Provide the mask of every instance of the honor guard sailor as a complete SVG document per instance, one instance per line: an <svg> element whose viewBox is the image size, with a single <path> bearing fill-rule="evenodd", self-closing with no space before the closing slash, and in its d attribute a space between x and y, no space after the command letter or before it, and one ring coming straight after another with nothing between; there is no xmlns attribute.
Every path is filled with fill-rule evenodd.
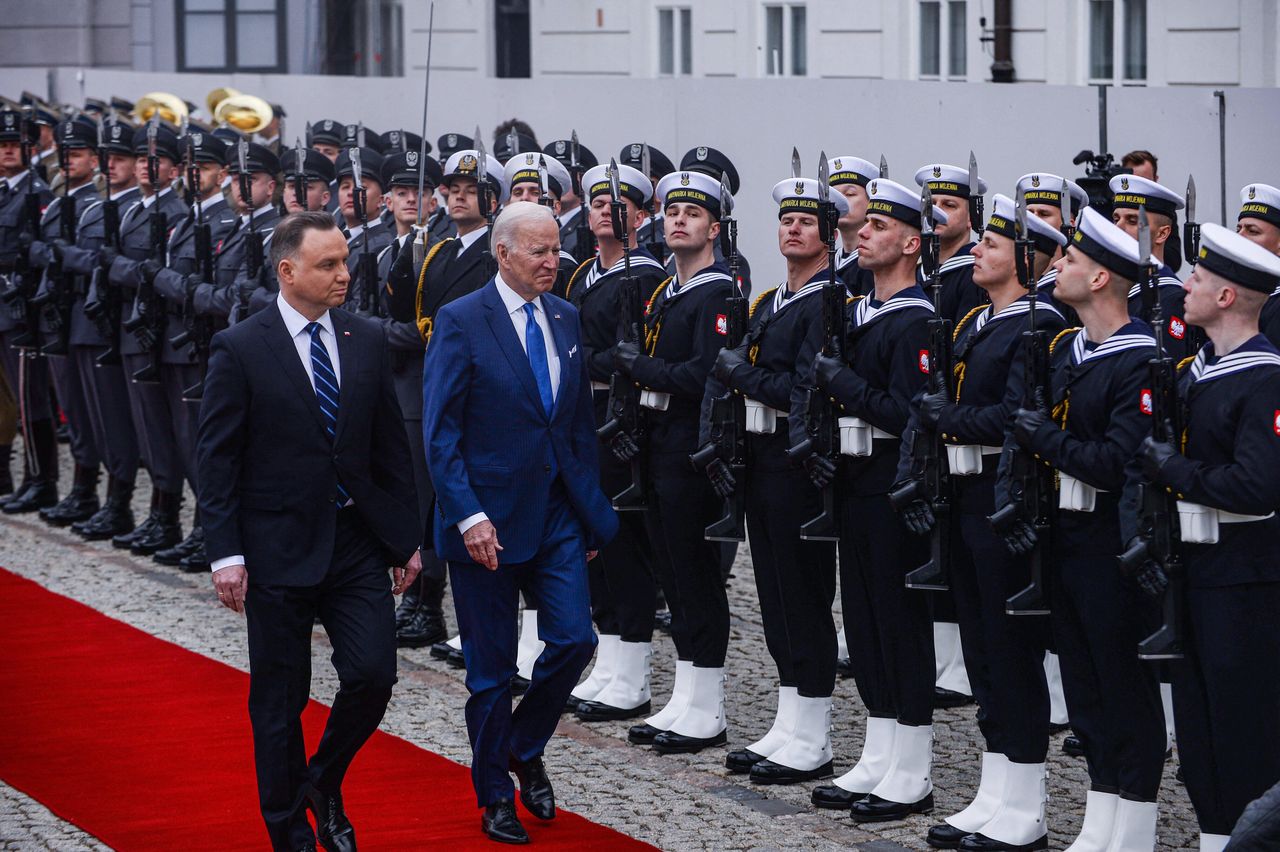
<svg viewBox="0 0 1280 852"><path fill-rule="evenodd" d="M979 229L983 223L973 221L974 206L987 191L986 182L974 175L977 180L976 186L970 186L970 171L953 165L931 164L919 169L914 177L917 185L929 188L938 207L947 214L947 222L939 226L940 252L937 260L942 281L940 313L956 323L977 306L987 301L986 295L972 282L972 231Z"/></svg>
<svg viewBox="0 0 1280 852"><path fill-rule="evenodd" d="M736 168L730 159L717 149L705 146L698 146L687 151L680 161L679 171L699 172L709 176L718 182L723 178L726 182L730 192L736 195L739 191L740 179ZM740 251L738 255L739 283L744 295L749 297L752 291L750 265L746 257ZM723 265L726 261L719 241L714 246L716 262ZM667 263L669 272L673 264Z"/></svg>
<svg viewBox="0 0 1280 852"><path fill-rule="evenodd" d="M866 188L869 182L879 176L878 167L869 161L853 156L841 156L829 160L830 185L844 196L850 209L839 220L840 243L837 247L836 270L851 295L864 296L870 293L874 285L872 274L858 265L858 234L865 225L868 199Z"/></svg>
<svg viewBox="0 0 1280 852"><path fill-rule="evenodd" d="M509 189L510 202L523 201L546 204L559 219L560 200L572 182L569 172L558 160L541 153L520 153L508 159L504 167L504 180ZM565 250L562 243L560 251L559 274L551 293L563 297L569 278L580 265L572 253Z"/></svg>
<svg viewBox="0 0 1280 852"><path fill-rule="evenodd" d="M1241 208L1238 216L1236 229L1239 234L1256 243L1273 254L1280 254L1280 189L1266 184L1257 183L1241 188ZM1280 348L1280 287L1264 303L1259 323L1261 332L1276 346Z"/></svg>
<svg viewBox="0 0 1280 852"><path fill-rule="evenodd" d="M575 142L575 138L555 141L544 147L543 152L556 159L566 170L571 178L560 197L560 211L557 215L560 228L561 250L572 255L581 262L594 258L594 252L591 245L580 245L580 241L590 243L590 230L586 225L586 211L580 180L585 171L598 165L598 159L587 147Z"/></svg>
<svg viewBox="0 0 1280 852"><path fill-rule="evenodd" d="M1087 192L1074 181L1046 172L1024 174L1016 184L1015 193L1024 198L1028 213L1045 220L1064 234L1069 240L1073 232L1081 209L1089 204ZM1078 318L1071 309L1055 300L1053 294L1058 269L1051 264L1041 277L1038 284L1041 298L1046 300L1063 315L1069 325L1079 326ZM1062 188L1065 184L1068 196L1064 204Z"/></svg>
<svg viewBox="0 0 1280 852"><path fill-rule="evenodd" d="M674 163L660 150L643 142L637 142L622 146L616 161L621 165L629 166L644 173L647 167L652 189L656 189L657 183L665 176L676 171ZM638 245L643 247L665 265L671 252L666 247L662 221L663 215L662 211L653 211L646 205L647 218L637 234Z"/></svg>

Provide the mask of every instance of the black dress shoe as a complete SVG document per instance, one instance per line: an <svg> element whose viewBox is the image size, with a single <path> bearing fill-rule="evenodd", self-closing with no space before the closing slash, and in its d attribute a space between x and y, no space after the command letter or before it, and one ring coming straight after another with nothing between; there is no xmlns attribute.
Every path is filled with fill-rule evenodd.
<svg viewBox="0 0 1280 852"><path fill-rule="evenodd" d="M650 714L651 709L651 701L646 701L632 709L621 708L595 701L580 701L575 714L581 721L590 722L627 720Z"/></svg>
<svg viewBox="0 0 1280 852"><path fill-rule="evenodd" d="M931 827L927 832L926 842L930 847L940 849L955 849L959 847L961 841L971 833L944 822Z"/></svg>
<svg viewBox="0 0 1280 852"><path fill-rule="evenodd" d="M432 645L429 652L432 658L442 661L446 661L454 649L445 640Z"/></svg>
<svg viewBox="0 0 1280 852"><path fill-rule="evenodd" d="M848 791L834 785L824 785L815 788L811 793L811 801L815 808L845 810L850 808L854 802L866 795Z"/></svg>
<svg viewBox="0 0 1280 852"><path fill-rule="evenodd" d="M726 756L725 766L733 774L747 774L753 766L765 759L765 756L756 753L747 748L743 748L729 752Z"/></svg>
<svg viewBox="0 0 1280 852"><path fill-rule="evenodd" d="M855 801L851 807L851 815L856 822L880 822L900 820L915 814L929 813L933 810L934 800L932 792L921 800L913 803L898 803L887 800L873 794L869 794L863 798Z"/></svg>
<svg viewBox="0 0 1280 852"><path fill-rule="evenodd" d="M466 667L464 652L460 649L451 649L446 660L447 664L452 667L458 669L465 669Z"/></svg>
<svg viewBox="0 0 1280 852"><path fill-rule="evenodd" d="M664 731L647 723L642 724L633 726L628 730L628 739L631 743L639 745L649 745L653 744L657 736Z"/></svg>
<svg viewBox="0 0 1280 852"><path fill-rule="evenodd" d="M528 844L529 836L517 817L514 802L510 800L500 800L487 806L482 817L482 830L486 836L497 842L511 844Z"/></svg>
<svg viewBox="0 0 1280 852"><path fill-rule="evenodd" d="M356 845L354 829L344 812L341 794L326 795L314 790L308 794L308 806L315 816L317 839L320 845L328 852L356 852Z"/></svg>
<svg viewBox="0 0 1280 852"><path fill-rule="evenodd" d="M519 782L521 801L529 812L539 819L545 821L554 819L556 812L554 794L541 756L522 762L512 757L509 760L509 768L516 776Z"/></svg>
<svg viewBox="0 0 1280 852"><path fill-rule="evenodd" d="M933 705L935 709L944 709L961 707L973 703L974 699L972 696L951 690L939 687L935 687Z"/></svg>
<svg viewBox="0 0 1280 852"><path fill-rule="evenodd" d="M654 750L661 754L696 753L706 748L727 744L727 729L711 737L703 738L681 735L672 731L665 731L658 734L653 741Z"/></svg>
<svg viewBox="0 0 1280 852"><path fill-rule="evenodd" d="M397 646L401 648L418 648L431 646L448 638L442 614L438 611L424 605L418 607L397 630L396 635Z"/></svg>
<svg viewBox="0 0 1280 852"><path fill-rule="evenodd" d="M531 681L516 673L510 680L510 689L512 695L523 695L529 688Z"/></svg>
<svg viewBox="0 0 1280 852"><path fill-rule="evenodd" d="M838 660L836 669L838 677L845 679L855 677L850 657L845 657Z"/></svg>
<svg viewBox="0 0 1280 852"><path fill-rule="evenodd" d="M1077 736L1071 734L1064 738L1060 751L1069 756L1076 757L1083 757L1085 752L1082 740Z"/></svg>
<svg viewBox="0 0 1280 852"><path fill-rule="evenodd" d="M800 783L830 777L833 773L833 764L830 760L818 767L810 770L801 770L779 764L766 759L756 763L750 770L750 781L755 784L778 785Z"/></svg>
<svg viewBox="0 0 1280 852"><path fill-rule="evenodd" d="M1036 852L1036 850L1046 850L1048 846L1047 834L1028 844L1021 845L1005 843L985 836L980 833L974 833L968 835L961 840L957 848L965 852Z"/></svg>

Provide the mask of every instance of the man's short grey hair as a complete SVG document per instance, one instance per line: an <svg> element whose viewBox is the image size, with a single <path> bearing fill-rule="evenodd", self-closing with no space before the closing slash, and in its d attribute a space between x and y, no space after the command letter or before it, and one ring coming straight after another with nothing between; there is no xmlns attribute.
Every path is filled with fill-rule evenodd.
<svg viewBox="0 0 1280 852"><path fill-rule="evenodd" d="M496 256L498 245L505 245L509 249L514 248L518 238L518 234L523 228L533 224L549 222L555 224L555 218L550 208L531 202L514 202L505 206L496 218L490 238L490 250Z"/></svg>

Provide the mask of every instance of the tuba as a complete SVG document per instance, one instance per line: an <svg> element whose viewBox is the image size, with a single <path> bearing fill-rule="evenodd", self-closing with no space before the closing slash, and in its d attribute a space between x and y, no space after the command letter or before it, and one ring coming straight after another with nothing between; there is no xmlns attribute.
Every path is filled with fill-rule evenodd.
<svg viewBox="0 0 1280 852"><path fill-rule="evenodd" d="M188 109L184 100L175 95L163 92L154 92L144 95L135 105L132 113L136 121L140 124L147 122L154 115L158 113L161 119L176 127L182 125L188 115Z"/></svg>
<svg viewBox="0 0 1280 852"><path fill-rule="evenodd" d="M257 96L245 94L235 94L223 99L217 106L214 112L215 124L226 124L245 134L253 134L267 127L273 119L273 110L270 104Z"/></svg>

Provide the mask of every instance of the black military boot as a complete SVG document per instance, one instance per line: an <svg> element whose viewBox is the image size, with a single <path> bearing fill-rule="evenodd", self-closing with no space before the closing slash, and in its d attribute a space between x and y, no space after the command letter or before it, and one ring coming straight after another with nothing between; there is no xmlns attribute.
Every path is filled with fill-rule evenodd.
<svg viewBox="0 0 1280 852"><path fill-rule="evenodd" d="M111 539L113 547L120 549L130 549L134 541L140 537L151 534L158 522L159 491L153 485L152 489L149 513L142 523L125 532L115 535Z"/></svg>
<svg viewBox="0 0 1280 852"><path fill-rule="evenodd" d="M406 624L397 630L396 638L398 647L405 648L416 648L425 647L447 640L448 636L442 610L442 602L445 585L444 577L437 578L420 575L419 582L421 586L419 605Z"/></svg>
<svg viewBox="0 0 1280 852"><path fill-rule="evenodd" d="M206 573L210 571L211 567L205 546L202 527L200 531L201 537L198 546L187 556L183 558L179 564L181 570L188 573Z"/></svg>
<svg viewBox="0 0 1280 852"><path fill-rule="evenodd" d="M155 551L152 557L157 563L172 566L180 566L185 559L197 551L203 549L204 536L202 528L198 523L193 526L189 535L175 546Z"/></svg>
<svg viewBox="0 0 1280 852"><path fill-rule="evenodd" d="M12 444L4 444L0 446L0 498L7 498L14 493L14 485L10 465L12 450Z"/></svg>
<svg viewBox="0 0 1280 852"><path fill-rule="evenodd" d="M166 492L160 491L156 515L158 520L150 534L136 536L129 548L135 555L150 555L159 550L172 547L182 540L182 536L179 515L183 496L181 491L175 492Z"/></svg>
<svg viewBox="0 0 1280 852"><path fill-rule="evenodd" d="M99 469L83 467L75 464L73 485L67 496L54 506L40 511L41 519L54 526L66 526L75 522L89 519L101 508L97 490L99 479Z"/></svg>
<svg viewBox="0 0 1280 852"><path fill-rule="evenodd" d="M421 592L422 584L425 578L421 572L413 583L403 594L400 602L395 611L395 622L397 633L406 625L417 611L421 598Z"/></svg>
<svg viewBox="0 0 1280 852"><path fill-rule="evenodd" d="M89 541L106 540L118 535L126 534L135 528L135 521L131 506L135 483L121 481L109 475L107 487L107 498L103 507L88 520L72 524L71 530Z"/></svg>
<svg viewBox="0 0 1280 852"><path fill-rule="evenodd" d="M56 484L57 480L57 448L52 421L44 420L31 424L28 434L37 464L38 474L31 474L24 489L19 489L10 500L2 506L5 514L25 514L55 505L58 501Z"/></svg>

